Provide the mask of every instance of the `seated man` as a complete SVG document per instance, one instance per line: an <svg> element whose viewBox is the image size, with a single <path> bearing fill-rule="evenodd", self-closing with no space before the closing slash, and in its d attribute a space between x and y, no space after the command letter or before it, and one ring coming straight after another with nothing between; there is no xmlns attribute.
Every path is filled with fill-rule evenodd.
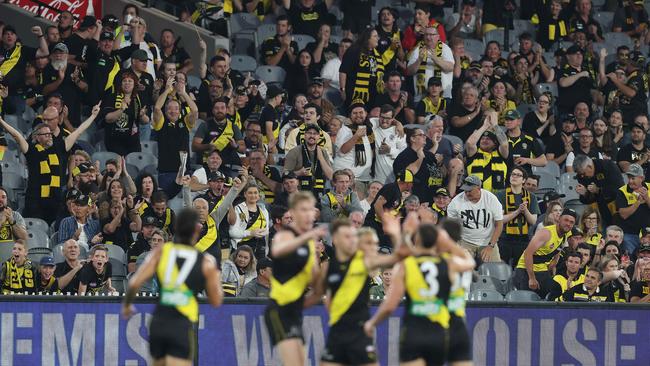
<svg viewBox="0 0 650 366"><path fill-rule="evenodd" d="M565 292L562 296L563 301L578 302L614 302L614 295L604 287L600 287L603 275L598 269L593 268L588 270L588 271L583 284L579 284L574 286Z"/></svg>

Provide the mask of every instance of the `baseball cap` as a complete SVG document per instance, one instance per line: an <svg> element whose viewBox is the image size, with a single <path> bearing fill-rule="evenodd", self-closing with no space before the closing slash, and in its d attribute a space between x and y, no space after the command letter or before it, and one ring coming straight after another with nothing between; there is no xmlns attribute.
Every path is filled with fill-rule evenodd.
<svg viewBox="0 0 650 366"><path fill-rule="evenodd" d="M505 116L504 116L506 120L516 120L521 118L521 114L515 109L511 109L507 111L506 110Z"/></svg>
<svg viewBox="0 0 650 366"><path fill-rule="evenodd" d="M482 186L482 182L479 177L478 177L474 175L468 175L463 181L463 185L459 188L463 191L469 191L477 187L481 187Z"/></svg>
<svg viewBox="0 0 650 366"><path fill-rule="evenodd" d="M77 205L82 206L86 206L90 205L90 197L87 195L82 194L80 193L75 199L74 203Z"/></svg>
<svg viewBox="0 0 650 366"><path fill-rule="evenodd" d="M51 256L46 256L41 258L39 263L40 263L41 266L54 266L56 265L53 257Z"/></svg>
<svg viewBox="0 0 650 366"><path fill-rule="evenodd" d="M630 130L633 129L639 129L645 134L647 134L647 132L643 126L637 123L632 123L630 126Z"/></svg>
<svg viewBox="0 0 650 366"><path fill-rule="evenodd" d="M297 177L295 173L291 171L285 171L283 175L283 180L288 179L297 179Z"/></svg>
<svg viewBox="0 0 650 366"><path fill-rule="evenodd" d="M268 86L266 94L267 98L273 98L284 93L285 92L283 88L277 85L273 85L273 84Z"/></svg>
<svg viewBox="0 0 650 366"><path fill-rule="evenodd" d="M323 78L319 77L314 77L309 84L309 86L316 85L318 85L323 86L324 84Z"/></svg>
<svg viewBox="0 0 650 366"><path fill-rule="evenodd" d="M101 33L99 41L105 40L113 40L114 38L114 36L112 32L105 31Z"/></svg>
<svg viewBox="0 0 650 366"><path fill-rule="evenodd" d="M52 52L56 52L57 51L65 53L69 53L69 50L66 44L59 42L61 43L57 43L53 48Z"/></svg>
<svg viewBox="0 0 650 366"><path fill-rule="evenodd" d="M638 251L639 253L644 252L650 252L650 244L646 243L640 244Z"/></svg>
<svg viewBox="0 0 650 366"><path fill-rule="evenodd" d="M469 70L474 69L481 70L481 64L477 61L472 61L469 66L468 69Z"/></svg>
<svg viewBox="0 0 650 366"><path fill-rule="evenodd" d="M574 219L578 220L577 219L577 215L576 211L570 208L565 208L562 212L561 216L565 216L566 215L574 217Z"/></svg>
<svg viewBox="0 0 650 366"><path fill-rule="evenodd" d="M247 94L247 90L245 86L241 85L240 85L236 87L234 91L236 95L241 95L239 96L245 95Z"/></svg>
<svg viewBox="0 0 650 366"><path fill-rule="evenodd" d="M226 179L224 174L219 171L214 171L216 172L211 172L208 177L208 181L214 181L221 180L225 181Z"/></svg>
<svg viewBox="0 0 650 366"><path fill-rule="evenodd" d="M440 78L436 77L431 77L428 81L428 85L429 87L434 86L442 86L442 83Z"/></svg>
<svg viewBox="0 0 650 366"><path fill-rule="evenodd" d="M565 195L564 194L560 194L553 190L544 194L543 200L544 202L548 202L560 199L565 197Z"/></svg>
<svg viewBox="0 0 650 366"><path fill-rule="evenodd" d="M260 86L261 85L261 81L256 79L252 80L250 80L248 85L251 86L249 85L253 85Z"/></svg>
<svg viewBox="0 0 650 366"><path fill-rule="evenodd" d="M485 131L482 135L482 136L490 138L496 145L498 142L497 138L495 134L496 133L494 133L490 131Z"/></svg>
<svg viewBox="0 0 650 366"><path fill-rule="evenodd" d="M575 115L571 114L567 114L563 120L563 124L564 123L568 122L576 124L577 122Z"/></svg>
<svg viewBox="0 0 650 366"><path fill-rule="evenodd" d="M443 187L442 188L438 188L435 193L435 196L447 196L449 197L450 195L447 189Z"/></svg>
<svg viewBox="0 0 650 366"><path fill-rule="evenodd" d="M583 50L576 44L575 44L571 46L566 50L566 54L568 55L580 53L583 54Z"/></svg>
<svg viewBox="0 0 650 366"><path fill-rule="evenodd" d="M576 226L575 225L571 231L571 236L582 236L584 235L582 230Z"/></svg>
<svg viewBox="0 0 650 366"><path fill-rule="evenodd" d="M80 174L86 173L90 171L92 166L91 165L91 164L87 162L83 162L73 169L72 173L74 177L75 177Z"/></svg>
<svg viewBox="0 0 650 366"><path fill-rule="evenodd" d="M646 226L648 227L644 227L641 231L641 237L648 235L650 235L650 226ZM650 245L649 243L648 245Z"/></svg>
<svg viewBox="0 0 650 366"><path fill-rule="evenodd" d="M67 191L65 199L67 200L65 201L72 200L76 200L76 199L81 193L78 189L74 188L73 188L68 191Z"/></svg>
<svg viewBox="0 0 650 366"><path fill-rule="evenodd" d="M307 123L309 124L305 124L304 131L305 132L309 130L314 130L319 133L321 132L321 130L317 124L311 123Z"/></svg>
<svg viewBox="0 0 650 366"><path fill-rule="evenodd" d="M142 61L150 61L149 57L146 51L141 49L137 49L131 54L131 58L134 59Z"/></svg>
<svg viewBox="0 0 650 366"><path fill-rule="evenodd" d="M354 99L350 105L348 109L349 112L351 112L356 108L360 107L365 109L365 102L361 99Z"/></svg>
<svg viewBox="0 0 650 366"><path fill-rule="evenodd" d="M117 28L119 25L119 20L115 15L109 14L102 18L102 25L105 26L109 26L113 28Z"/></svg>
<svg viewBox="0 0 650 366"><path fill-rule="evenodd" d="M633 177L644 177L645 175L643 168L638 164L635 163L630 165L626 174Z"/></svg>
<svg viewBox="0 0 650 366"><path fill-rule="evenodd" d="M256 268L257 272L261 271L263 269L267 268L272 267L272 260L266 257L265 257L258 260Z"/></svg>
<svg viewBox="0 0 650 366"><path fill-rule="evenodd" d="M156 226L157 224L157 220L155 217L151 216L144 216L142 220L142 225L145 226Z"/></svg>
<svg viewBox="0 0 650 366"><path fill-rule="evenodd" d="M14 26L10 25L5 25L3 29L3 34L7 32L11 32L15 34L16 34L16 30Z"/></svg>
<svg viewBox="0 0 650 366"><path fill-rule="evenodd" d="M413 183L414 179L413 174L410 170L406 169L397 173L396 178L398 182L409 183Z"/></svg>
<svg viewBox="0 0 650 366"><path fill-rule="evenodd" d="M81 30L89 28L96 25L97 20L94 16L90 15L88 15L84 17L79 26L79 30L80 28Z"/></svg>

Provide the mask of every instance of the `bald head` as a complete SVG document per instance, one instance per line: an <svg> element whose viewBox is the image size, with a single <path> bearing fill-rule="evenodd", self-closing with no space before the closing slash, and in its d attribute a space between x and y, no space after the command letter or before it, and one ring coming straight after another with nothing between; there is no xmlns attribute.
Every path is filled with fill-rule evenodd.
<svg viewBox="0 0 650 366"><path fill-rule="evenodd" d="M209 205L208 201L202 198L196 198L193 202L193 207L199 214L199 219L202 223L206 221L209 213Z"/></svg>
<svg viewBox="0 0 650 366"><path fill-rule="evenodd" d="M43 123L44 121L50 128L53 132L55 128L59 125L60 119L59 111L53 106L49 106L44 109L44 110L41 116L42 116Z"/></svg>

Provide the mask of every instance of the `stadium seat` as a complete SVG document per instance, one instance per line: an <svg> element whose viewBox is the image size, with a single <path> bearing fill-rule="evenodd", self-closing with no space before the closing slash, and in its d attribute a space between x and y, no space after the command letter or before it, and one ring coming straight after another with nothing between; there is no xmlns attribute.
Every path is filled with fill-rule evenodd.
<svg viewBox="0 0 650 366"><path fill-rule="evenodd" d="M17 191L24 191L26 187L26 182L24 178L20 175L15 173L7 172L2 172L2 183L5 188L10 188Z"/></svg>
<svg viewBox="0 0 650 366"><path fill-rule="evenodd" d="M91 158L93 162L98 161L100 162L100 169L103 170L106 168L106 161L111 160L109 159L114 159L118 161L120 160L120 155L117 154L113 152L105 151L100 151L93 154L92 154Z"/></svg>
<svg viewBox="0 0 650 366"><path fill-rule="evenodd" d="M530 20L524 19L515 19L513 20L514 32L514 38L518 38L521 34L526 32L530 33L534 38L536 33L535 31L535 27L531 22Z"/></svg>
<svg viewBox="0 0 650 366"><path fill-rule="evenodd" d="M483 53L485 48L484 43L480 40L472 39L466 38L468 39L464 39L465 51L465 52L469 54L473 60L478 60Z"/></svg>
<svg viewBox="0 0 650 366"><path fill-rule="evenodd" d="M512 268L507 264L503 262L487 262L480 265L478 271L479 275L485 276L489 276L498 280L504 283L512 276Z"/></svg>
<svg viewBox="0 0 650 366"><path fill-rule="evenodd" d="M496 278L490 276L484 275L479 275L477 281L471 284L471 290L480 290L484 289L495 290L501 294L505 294L505 287L503 282Z"/></svg>
<svg viewBox="0 0 650 366"><path fill-rule="evenodd" d="M312 36L304 34L294 34L293 36L293 40L297 43L299 50L303 50L310 42L315 42L315 40Z"/></svg>
<svg viewBox="0 0 650 366"><path fill-rule="evenodd" d="M470 292L469 297L469 301L494 301L496 302L504 300L503 296L498 292L494 290L484 289L479 290L474 290Z"/></svg>
<svg viewBox="0 0 650 366"><path fill-rule="evenodd" d="M26 229L29 231L36 230L41 231L45 233L49 233L50 232L50 228L48 224L43 220L39 218L24 218L26 226Z"/></svg>
<svg viewBox="0 0 650 366"><path fill-rule="evenodd" d="M51 249L46 247L33 247L35 248L30 248L28 251L28 257L32 262L34 264L38 266L40 262L41 258L48 256L52 256L52 252L53 253Z"/></svg>
<svg viewBox="0 0 650 366"><path fill-rule="evenodd" d="M569 201L565 203L565 208L569 208L574 210L578 214L578 218L580 218L584 212L585 210L589 205L583 204L580 201L574 200L573 201Z"/></svg>
<svg viewBox="0 0 650 366"><path fill-rule="evenodd" d="M256 46L255 35L253 31L248 30L244 30L234 34L230 37L231 43L231 47L230 49L233 54L240 54L252 56L256 56Z"/></svg>
<svg viewBox="0 0 650 366"><path fill-rule="evenodd" d="M12 255L13 246L14 242L7 242L5 243L0 243L0 264L3 263L11 258L13 254Z"/></svg>
<svg viewBox="0 0 650 366"><path fill-rule="evenodd" d="M617 47L624 45L626 45L631 48L633 48L634 44L631 38L627 34L620 32L609 32L604 34L605 43Z"/></svg>
<svg viewBox="0 0 650 366"><path fill-rule="evenodd" d="M594 12L594 19L599 22L602 28L603 32L611 32L612 30L614 14L615 13L611 12L597 11L599 12ZM594 0L595 3L598 0Z"/></svg>
<svg viewBox="0 0 650 366"><path fill-rule="evenodd" d="M548 65L551 67L555 67L556 65L555 57L553 52L544 52L543 57L547 65Z"/></svg>
<svg viewBox="0 0 650 366"><path fill-rule="evenodd" d="M126 264L122 261L115 259L111 258L110 261L112 268L112 274L115 275L126 276Z"/></svg>
<svg viewBox="0 0 650 366"><path fill-rule="evenodd" d="M27 249L31 248L44 247L48 248L50 247L49 243L49 239L46 231L34 230L28 230Z"/></svg>
<svg viewBox="0 0 650 366"><path fill-rule="evenodd" d="M276 35L276 25L274 24L261 24L257 29L255 33L257 42L257 48L261 47L262 43L267 39Z"/></svg>
<svg viewBox="0 0 650 366"><path fill-rule="evenodd" d="M146 141L141 143L142 150L143 152L147 152L155 156L158 156L158 142L156 141Z"/></svg>
<svg viewBox="0 0 650 366"><path fill-rule="evenodd" d="M281 83L285 81L286 73L284 69L278 66L264 65L266 66L260 66L255 70L255 74L256 74L258 78L266 83L274 83L272 82Z"/></svg>
<svg viewBox="0 0 650 366"><path fill-rule="evenodd" d="M574 173L565 173L560 176L560 184L558 193L566 195L562 201L569 202L575 200L579 200L579 194L575 191L575 187L576 187L578 183L576 179Z"/></svg>
<svg viewBox="0 0 650 366"><path fill-rule="evenodd" d="M546 171L540 171L535 174L540 176L538 184L538 192L546 192L552 190L556 190L558 186L558 178L554 175Z"/></svg>
<svg viewBox="0 0 650 366"><path fill-rule="evenodd" d="M187 85L193 88L199 89L201 85L201 79L198 77L194 75L187 75Z"/></svg>
<svg viewBox="0 0 650 366"><path fill-rule="evenodd" d="M540 83L535 86L537 94L537 95L541 95L545 92L549 92L553 95L554 99L558 97L558 89L557 84L553 83Z"/></svg>
<svg viewBox="0 0 650 366"><path fill-rule="evenodd" d="M231 15L229 19L229 35L233 35L243 30L256 30L260 24L260 22L256 15L249 13L244 12L240 12Z"/></svg>
<svg viewBox="0 0 650 366"><path fill-rule="evenodd" d="M158 162L157 157L152 154L148 152L135 152L129 153L126 157L126 163L137 167L139 171L143 170L147 167L151 165L157 166Z"/></svg>
<svg viewBox="0 0 650 366"><path fill-rule="evenodd" d="M113 274L111 278L112 287L120 294L124 294L126 292L127 284L127 280L126 276L122 275L117 275Z"/></svg>
<svg viewBox="0 0 650 366"><path fill-rule="evenodd" d="M593 52L596 56L600 54L600 49L605 48L606 49L608 54L616 54L616 46L609 43L603 42L594 42L592 45Z"/></svg>
<svg viewBox="0 0 650 366"><path fill-rule="evenodd" d="M525 290L512 290L505 295L505 300L513 302L532 302L541 300L540 296L536 293L531 291Z"/></svg>
<svg viewBox="0 0 650 366"><path fill-rule="evenodd" d="M341 93L338 89L330 87L328 87L324 92L324 97L332 103L335 107L339 108L343 106L344 102L343 97L342 99Z"/></svg>
<svg viewBox="0 0 650 366"><path fill-rule="evenodd" d="M246 55L233 55L231 59L231 68L238 71L243 72L249 72L247 71L253 72L257 69L257 61L253 57Z"/></svg>
<svg viewBox="0 0 650 366"><path fill-rule="evenodd" d="M548 161L546 165L542 167L534 166L532 167L532 171L535 175L539 172L545 172L550 174L557 178L560 178L561 173L560 172L560 168L558 164L553 161Z"/></svg>
<svg viewBox="0 0 650 366"><path fill-rule="evenodd" d="M536 109L536 105L534 104L519 104L521 105L517 106L517 110L521 115L523 117L530 112L532 112Z"/></svg>
<svg viewBox="0 0 650 366"><path fill-rule="evenodd" d="M452 135L443 135L443 137L449 140L452 144L453 145L459 144L464 150L464 142L458 136Z"/></svg>
<svg viewBox="0 0 650 366"><path fill-rule="evenodd" d="M24 120L23 120L22 116L8 114L4 116L4 120L11 126L22 132L23 134L27 134L31 129L31 126Z"/></svg>
<svg viewBox="0 0 650 366"><path fill-rule="evenodd" d="M183 201L182 199L178 197L173 197L175 198L170 199L167 204L169 208L173 210L175 212L177 212L183 208Z"/></svg>
<svg viewBox="0 0 650 366"><path fill-rule="evenodd" d="M109 259L113 259L125 264L127 263L126 259L126 255L124 251L120 246L110 244L105 246L108 248Z"/></svg>
<svg viewBox="0 0 650 366"><path fill-rule="evenodd" d="M498 42L501 46L503 46L504 36L504 30L502 29L495 29L488 32L483 35L483 43L487 45L490 41L494 41Z"/></svg>

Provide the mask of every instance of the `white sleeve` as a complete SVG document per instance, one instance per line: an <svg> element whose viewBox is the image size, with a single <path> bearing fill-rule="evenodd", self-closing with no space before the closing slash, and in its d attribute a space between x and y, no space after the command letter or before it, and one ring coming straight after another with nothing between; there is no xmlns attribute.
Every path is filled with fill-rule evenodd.
<svg viewBox="0 0 650 366"><path fill-rule="evenodd" d="M199 184L207 184L207 176L205 168L200 168L193 173L193 176L197 178Z"/></svg>
<svg viewBox="0 0 650 366"><path fill-rule="evenodd" d="M452 62L453 63L455 62L451 48L448 46L443 44L442 53L442 58L446 61Z"/></svg>
<svg viewBox="0 0 650 366"><path fill-rule="evenodd" d="M412 65L416 63L419 57L419 47L420 46L416 47L411 51L411 54L408 61L407 67Z"/></svg>
<svg viewBox="0 0 650 366"><path fill-rule="evenodd" d="M346 126L342 126L337 135L336 141L335 144L337 148L337 151L339 151L342 145L346 143L353 135L351 130Z"/></svg>
<svg viewBox="0 0 650 366"><path fill-rule="evenodd" d="M573 151L571 151L567 156L565 162L565 166L572 166L573 164L574 158L575 160L575 155Z"/></svg>
<svg viewBox="0 0 650 366"><path fill-rule="evenodd" d="M494 218L495 221L498 221L503 220L503 208L497 197L494 194L487 192L490 198L488 203L491 211L492 211ZM484 193L486 193L485 190Z"/></svg>
<svg viewBox="0 0 650 366"><path fill-rule="evenodd" d="M452 199L447 208L447 216L450 218L460 218L460 215L458 210L456 206L457 206L457 204L458 200L456 200Z"/></svg>

